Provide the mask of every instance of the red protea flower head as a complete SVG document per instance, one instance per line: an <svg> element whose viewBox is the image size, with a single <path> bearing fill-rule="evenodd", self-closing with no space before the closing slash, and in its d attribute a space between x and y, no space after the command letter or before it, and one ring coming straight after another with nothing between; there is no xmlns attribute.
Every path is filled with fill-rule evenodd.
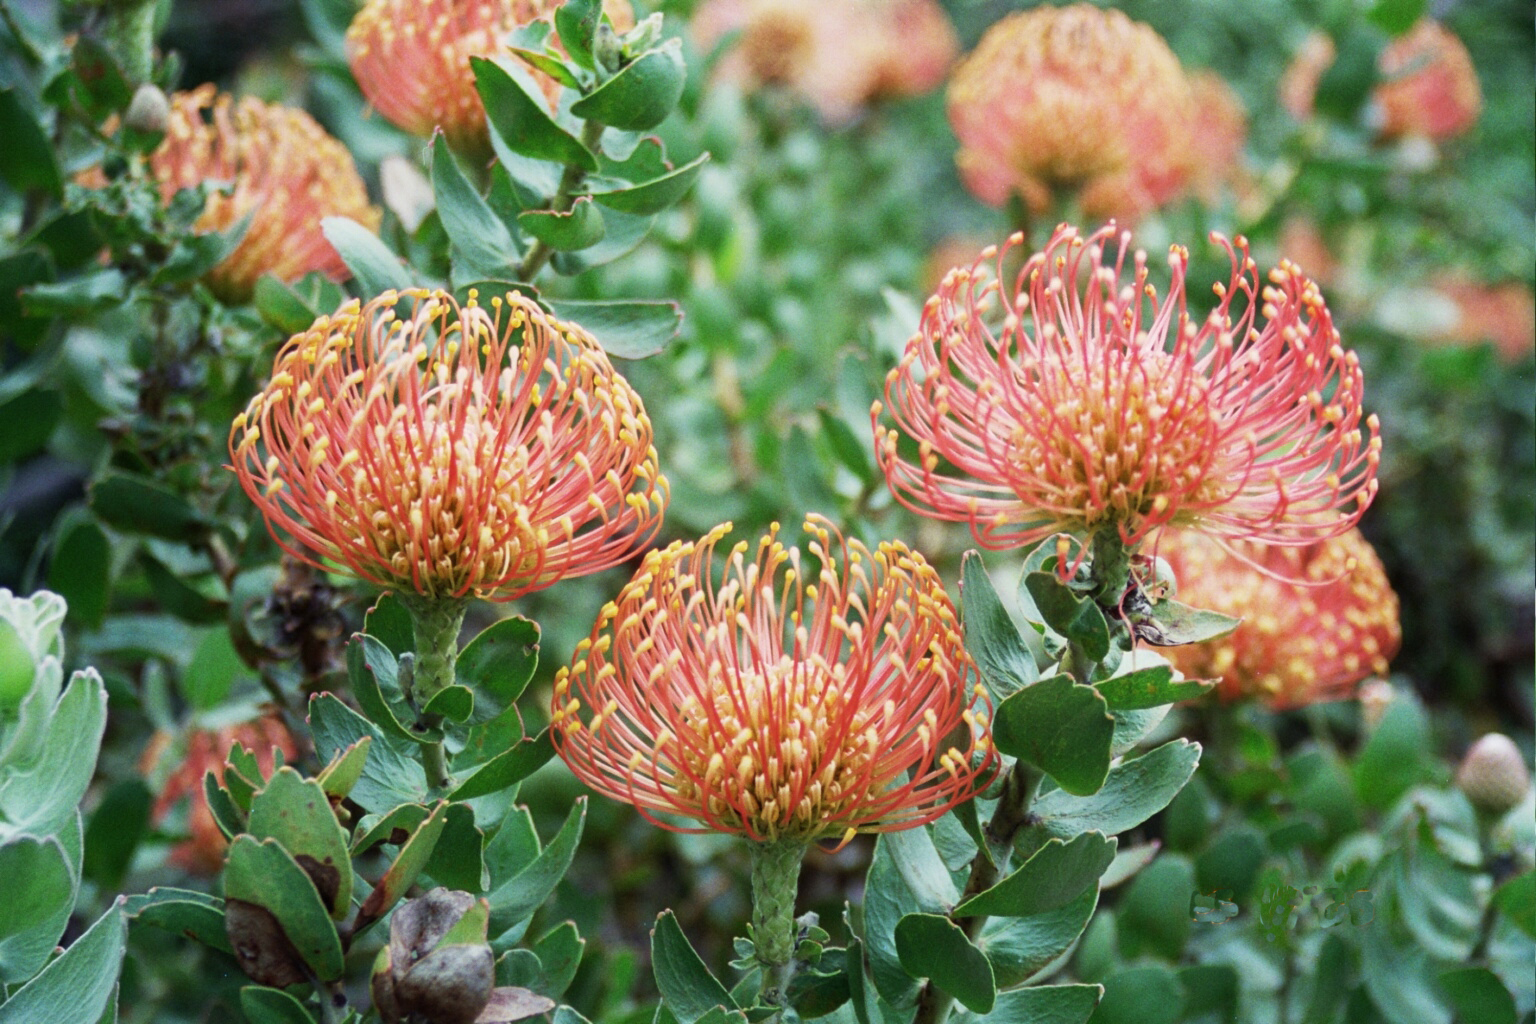
<svg viewBox="0 0 1536 1024"><path fill-rule="evenodd" d="M473 149L482 148L488 136L483 105L476 89L470 57L496 57L505 51L504 37L521 26L551 16L562 0L368 0L355 16L345 36L348 62L363 95L387 120L414 136L428 137L439 127L453 144ZM561 85L542 73L524 68L543 91L553 110ZM634 26L627 4L608 4L610 18L621 31Z"/></svg>
<svg viewBox="0 0 1536 1024"><path fill-rule="evenodd" d="M1437 21L1425 18L1389 45L1380 56L1379 67L1383 80L1372 95L1382 114L1380 133L1385 138L1420 136L1439 141L1465 134L1476 122L1481 111L1482 95L1471 57L1462 41Z"/></svg>
<svg viewBox="0 0 1536 1024"><path fill-rule="evenodd" d="M345 265L320 230L323 216L347 216L375 230L381 219L347 149L302 110L265 103L253 97L233 98L204 85L172 95L166 137L149 158L150 169L167 203L180 190L201 184L228 184L228 190L213 189L194 227L201 232L227 231L249 215L250 222L238 246L206 276L208 285L230 302L248 299L259 277L269 273L287 282L317 270L339 279L346 275ZM86 184L101 184L100 175L87 175Z"/></svg>
<svg viewBox="0 0 1536 1024"><path fill-rule="evenodd" d="M1305 544L1346 530L1375 495L1380 443L1372 416L1367 440L1361 428L1361 373L1356 355L1343 349L1317 286L1284 261L1262 286L1244 241L1211 236L1231 257L1231 280L1213 287L1217 301L1209 315L1186 309L1187 250L1174 246L1168 255L1173 279L1163 295L1151 283L1145 252L1130 250L1130 235L1106 226L1085 239L1070 225L1061 225L1044 250L1028 259L1008 288L1003 286L1007 250L1022 241L1016 234L1000 254L990 247L973 267L953 269L925 305L919 331L886 381L886 395L895 427L882 426L883 403L872 407L877 457L898 500L918 513L968 524L982 546L999 549L1031 544L1053 533L1115 529L1128 546L1167 523L1195 525L1215 534L1287 544ZM916 461L902 451L903 436L916 442Z"/></svg>
<svg viewBox="0 0 1536 1024"><path fill-rule="evenodd" d="M647 555L638 573L602 614L554 685L552 732L557 751L580 780L671 830L734 833L761 842L849 839L857 831L895 831L930 822L975 793L993 775L996 758L985 730L986 699L963 645L954 609L936 572L919 555L892 541L871 551L857 541L845 541L823 518L812 516L805 522L816 567L803 566L800 551L780 544L775 528L759 541L752 561L746 541L731 548L720 583L715 583L713 552L731 526L718 526L698 542L678 542ZM660 812L696 818L704 828L687 830L653 817Z"/></svg>
<svg viewBox="0 0 1536 1024"><path fill-rule="evenodd" d="M362 307L354 300L289 340L278 355L270 383L234 421L230 439L233 468L283 549L307 563L432 599L475 597L506 601L569 577L607 569L643 549L659 528L669 489L658 471L651 427L640 397L614 369L598 342L581 327L555 319L518 292L495 297L487 310L474 297L462 308L446 292L388 292Z"/></svg>
<svg viewBox="0 0 1536 1024"><path fill-rule="evenodd" d="M1399 603L1376 553L1356 528L1329 539L1302 547L1280 547L1237 541L1228 548L1194 531L1172 531L1161 536L1155 549L1173 568L1180 602L1238 617L1244 620L1232 634L1209 642L1159 649L1186 676L1220 679L1220 694L1227 700L1254 698L1278 709L1347 698L1363 678L1386 675L1389 660L1400 647Z"/></svg>
<svg viewBox="0 0 1536 1024"><path fill-rule="evenodd" d="M1180 195L1188 185L1196 144L1190 133L1194 113L1191 89L1177 58L1154 30L1119 13L1083 3L1065 7L1043 6L1010 15L993 25L955 71L948 92L948 115L960 144L956 160L965 184L981 201L1000 206L1015 192L1037 213L1049 209L1057 189L1075 190L1087 216L1134 219Z"/></svg>
<svg viewBox="0 0 1536 1024"><path fill-rule="evenodd" d="M222 784L229 752L237 743L251 751L263 775L269 777L275 770L278 755L290 762L297 754L297 745L277 714L269 714L253 721L215 729L193 729L184 736L185 752L175 763L167 761L177 749L176 737L165 731L157 732L140 760L140 772L147 777L156 776L170 767L151 810L151 820L159 824L184 797L190 801L187 818L188 838L178 843L169 854L171 862L194 874L214 875L222 867L227 843L208 805L203 784L204 776L211 771Z"/></svg>

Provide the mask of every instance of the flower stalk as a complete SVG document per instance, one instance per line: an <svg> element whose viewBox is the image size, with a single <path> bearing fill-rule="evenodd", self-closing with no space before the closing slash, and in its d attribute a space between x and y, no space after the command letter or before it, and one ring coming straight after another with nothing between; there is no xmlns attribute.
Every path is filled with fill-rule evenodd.
<svg viewBox="0 0 1536 1024"><path fill-rule="evenodd" d="M801 864L807 848L807 843L794 840L781 840L753 844L751 883L752 901L752 926L756 958L762 969L761 1002L765 1005L782 1005L793 973L796 938L794 910Z"/></svg>

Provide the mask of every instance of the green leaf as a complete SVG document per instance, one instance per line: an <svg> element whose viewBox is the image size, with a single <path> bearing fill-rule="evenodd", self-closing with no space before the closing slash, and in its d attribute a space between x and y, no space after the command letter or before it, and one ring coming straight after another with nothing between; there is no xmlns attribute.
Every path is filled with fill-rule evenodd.
<svg viewBox="0 0 1536 1024"><path fill-rule="evenodd" d="M423 709L423 715L425 719L440 718L458 724L466 722L472 715L475 705L474 694L466 687L455 684L450 684L431 698Z"/></svg>
<svg viewBox="0 0 1536 1024"><path fill-rule="evenodd" d="M450 803L447 809L443 830L424 869L425 873L440 885L461 891L480 892L485 888L486 882L483 855L484 835L474 824L474 813L466 804Z"/></svg>
<svg viewBox="0 0 1536 1024"><path fill-rule="evenodd" d="M1140 710L1195 698L1211 690L1216 683L1196 680L1172 681L1173 669L1167 665L1155 665L1100 681L1095 686L1112 711Z"/></svg>
<svg viewBox="0 0 1536 1024"><path fill-rule="evenodd" d="M979 553L973 550L966 553L962 561L961 600L965 645L976 664L995 704L1000 704L1010 695L1037 680L1038 672L1034 656L995 590Z"/></svg>
<svg viewBox="0 0 1536 1024"><path fill-rule="evenodd" d="M556 251L572 251L584 249L597 243L604 237L605 228L602 213L589 197L582 196L575 199L570 210L565 212L545 209L524 211L517 216L519 226L526 232Z"/></svg>
<svg viewBox="0 0 1536 1024"><path fill-rule="evenodd" d="M1072 984L1068 985L1040 985L1000 993L992 1010L985 1018L963 1017L956 1024L969 1024L983 1020L988 1024L1085 1024L1090 1019L1104 992L1101 985Z"/></svg>
<svg viewBox="0 0 1536 1024"><path fill-rule="evenodd" d="M592 42L602 15L602 5L600 0L569 0L556 10L554 17L555 26L562 44L573 61L583 68L591 70L595 67L591 51Z"/></svg>
<svg viewBox="0 0 1536 1024"><path fill-rule="evenodd" d="M455 275L460 276L461 269L476 278L494 278L507 274L522 253L507 226L496 216L484 199L465 177L447 144L440 135L434 137L432 148L432 181L439 216L456 252Z"/></svg>
<svg viewBox="0 0 1536 1024"><path fill-rule="evenodd" d="M240 989L241 1010L250 1024L314 1024L314 1019L299 1000L281 989L256 986L245 986Z"/></svg>
<svg viewBox="0 0 1536 1024"><path fill-rule="evenodd" d="M532 863L490 893L488 897L491 909L491 932L497 935L528 917L544 903L568 870L579 842L585 819L587 800L584 796L578 798L561 829Z"/></svg>
<svg viewBox="0 0 1536 1024"><path fill-rule="evenodd" d="M185 576L174 571L145 549L140 551L139 557L148 583L156 601L162 609L184 621L196 624L223 623L228 614L228 602L208 596L188 582Z"/></svg>
<svg viewBox="0 0 1536 1024"><path fill-rule="evenodd" d="M711 974L682 931L671 910L660 913L651 934L652 963L657 985L665 1005L681 1024L696 1024L710 1009L723 1006L734 1010L738 1006L723 985Z"/></svg>
<svg viewBox="0 0 1536 1024"><path fill-rule="evenodd" d="M921 911L939 913L948 911L959 899L959 892L936 848L930 830L925 826L881 834L879 841L890 855L908 889L916 899Z"/></svg>
<svg viewBox="0 0 1536 1024"><path fill-rule="evenodd" d="M1006 989L1022 983L1069 951L1082 934L1093 914L1099 895L1097 887L1090 887L1066 905L1051 911L1024 917L988 919L977 942L992 963L999 987Z"/></svg>
<svg viewBox="0 0 1536 1024"><path fill-rule="evenodd" d="M1528 871L1500 885L1492 898L1499 912L1510 918L1526 934L1536 939L1536 871Z"/></svg>
<svg viewBox="0 0 1536 1024"><path fill-rule="evenodd" d="M6 140L5 146L0 146L0 178L18 191L38 190L57 198L63 195L63 176L47 134L35 115L24 106L16 89L8 87L0 90L0 137Z"/></svg>
<svg viewBox="0 0 1536 1024"><path fill-rule="evenodd" d="M449 795L453 801L468 800L503 790L524 780L549 760L555 754L549 731L547 727L534 737L522 740L484 764Z"/></svg>
<svg viewBox="0 0 1536 1024"><path fill-rule="evenodd" d="M558 273L569 276L613 261L629 253L643 241L656 219L654 216L646 217L625 214L610 209L603 214L605 233L602 241L588 248L574 252L555 252L550 264Z"/></svg>
<svg viewBox="0 0 1536 1024"><path fill-rule="evenodd" d="M604 189L590 189L589 193L595 201L606 207L630 214L643 215L657 214L669 208L683 198L692 187L710 154L704 153L684 166L638 184Z"/></svg>
<svg viewBox="0 0 1536 1024"><path fill-rule="evenodd" d="M98 1024L115 1005L116 987L126 942L126 928L121 897L59 957L47 965L37 976L12 994L0 1008L0 1024Z"/></svg>
<svg viewBox="0 0 1536 1024"><path fill-rule="evenodd" d="M579 90L582 84L562 60L548 53L509 45L508 50L515 56L536 70L544 74L570 89Z"/></svg>
<svg viewBox="0 0 1536 1024"><path fill-rule="evenodd" d="M310 699L309 721L314 737L318 757L328 760L341 750L366 737L372 738L367 761L349 797L366 810L379 811L403 804L420 802L427 792L425 773L419 761L397 742L388 741L381 730L349 708L333 695L321 692Z"/></svg>
<svg viewBox="0 0 1536 1024"><path fill-rule="evenodd" d="M1097 1011L1091 1019L1092 1024L1176 1024L1183 1014L1185 998L1183 989L1173 971L1159 966L1132 968L1110 976L1103 981L1104 994Z"/></svg>
<svg viewBox="0 0 1536 1024"><path fill-rule="evenodd" d="M885 842L886 834L878 837L866 880L863 913L864 924L862 936L876 990L886 1002L899 1007L912 1006L918 983L903 969L894 938L897 924L905 915L921 911L918 902L907 887Z"/></svg>
<svg viewBox="0 0 1536 1024"><path fill-rule="evenodd" d="M282 332L289 335L305 332L321 313L293 288L270 274L259 277L254 289L253 303L257 313L265 322Z"/></svg>
<svg viewBox="0 0 1536 1024"><path fill-rule="evenodd" d="M168 931L180 936L190 937L224 953L233 954L225 925L223 899L199 892L169 887L153 887L148 893L128 897L123 910L130 919Z"/></svg>
<svg viewBox="0 0 1536 1024"><path fill-rule="evenodd" d="M680 38L671 38L643 54L591 93L572 105L571 112L576 116L628 131L648 130L660 124L675 107L681 96L686 77Z"/></svg>
<svg viewBox="0 0 1536 1024"><path fill-rule="evenodd" d="M333 919L341 920L350 912L353 877L346 835L332 810L326 793L317 781L303 778L293 768L285 766L276 771L261 791L252 800L248 827L250 834L259 839L272 839L278 842L313 881Z"/></svg>
<svg viewBox="0 0 1536 1024"><path fill-rule="evenodd" d="M786 1001L804 1020L823 1017L833 1012L850 999L848 964L843 949L826 949L816 965L802 967L793 976L786 992ZM862 970L862 965L854 961L851 969Z"/></svg>
<svg viewBox="0 0 1536 1024"><path fill-rule="evenodd" d="M1377 0L1370 7L1367 13L1367 19L1393 36L1399 36L1406 32L1424 16L1429 5L1427 0Z"/></svg>
<svg viewBox="0 0 1536 1024"><path fill-rule="evenodd" d="M249 943L239 931L240 923L230 907L235 900L264 910L274 918L295 952L322 981L336 981L343 973L343 953L336 929L309 875L276 839L259 840L251 835L238 835L230 844L224 875L226 923L237 958L250 975Z"/></svg>
<svg viewBox="0 0 1536 1024"><path fill-rule="evenodd" d="M593 334L611 356L624 359L640 359L659 353L678 335L682 319L682 309L677 303L668 301L607 301L549 300L548 304L558 317L576 322Z"/></svg>
<svg viewBox="0 0 1536 1024"><path fill-rule="evenodd" d="M1138 638L1157 646L1172 646L1209 641L1228 635L1242 623L1240 619L1212 611L1194 608L1169 598L1156 603L1149 612L1128 616Z"/></svg>
<svg viewBox="0 0 1536 1024"><path fill-rule="evenodd" d="M379 882L360 907L353 928L354 935L383 917L410 888L429 861L445 827L449 805L447 801L438 801L432 808L430 814L413 832Z"/></svg>
<svg viewBox="0 0 1536 1024"><path fill-rule="evenodd" d="M366 296L376 296L391 289L402 290L413 286L413 271L372 232L356 221L343 216L329 216L321 219L321 229L326 239L335 249L351 272L360 291Z"/></svg>
<svg viewBox="0 0 1536 1024"><path fill-rule="evenodd" d="M363 633L381 642L396 659L415 650L414 629L410 613L396 595L385 592L365 613Z"/></svg>
<svg viewBox="0 0 1536 1024"><path fill-rule="evenodd" d="M1193 864L1183 855L1166 853L1137 875L1117 908L1121 949L1127 957L1138 957L1148 952L1171 961L1179 961L1193 925L1190 910L1191 896L1196 890Z"/></svg>
<svg viewBox="0 0 1536 1024"><path fill-rule="evenodd" d="M1390 1024L1451 1024L1452 1014L1440 994L1429 956L1415 946L1393 945L1390 929L1377 922L1372 926L1358 929L1360 954L1360 972L1371 1001Z"/></svg>
<svg viewBox="0 0 1536 1024"><path fill-rule="evenodd" d="M234 648L228 631L224 629L210 629L203 632L192 654L191 660L182 676L180 689L188 704L198 711L209 711L223 704L233 688L236 678L242 675L251 675Z"/></svg>
<svg viewBox="0 0 1536 1024"><path fill-rule="evenodd" d="M1046 772L1067 792L1084 797L1097 791L1108 776L1114 727L1104 699L1095 688L1075 683L1070 676L1058 675L1037 682L1014 693L995 708L994 737L998 751L1025 760Z"/></svg>
<svg viewBox="0 0 1536 1024"><path fill-rule="evenodd" d="M1201 892L1209 894L1230 890L1233 898L1241 900L1250 895L1267 852L1262 831L1246 823L1241 823L1212 840L1196 862L1198 885Z"/></svg>
<svg viewBox="0 0 1536 1024"><path fill-rule="evenodd" d="M1421 705L1412 696L1402 695L1389 705L1386 714L1371 735L1354 766L1355 783L1361 801L1371 808L1384 809L1427 774L1432 759L1426 755L1432 750L1428 721Z"/></svg>
<svg viewBox="0 0 1536 1024"><path fill-rule="evenodd" d="M906 915L898 922L895 933L896 948L903 968L914 977L927 979L974 1012L984 1015L992 1010L996 995L996 984L991 963L956 924L944 916L918 913Z"/></svg>
<svg viewBox="0 0 1536 1024"><path fill-rule="evenodd" d="M24 767L9 766L0 773L0 841L22 832L42 837L57 834L76 818L77 810L93 776L106 723L107 699L104 685L93 667L75 672L48 721L46 739L39 756Z"/></svg>
<svg viewBox="0 0 1536 1024"><path fill-rule="evenodd" d="M0 985L16 985L29 979L43 968L63 934L74 906L78 881L62 844L57 838L22 835L0 844L0 878L26 881L8 887L8 896L0 902Z"/></svg>
<svg viewBox="0 0 1536 1024"><path fill-rule="evenodd" d="M230 839L244 831L245 816L229 790L220 785L212 770L204 774L202 782L205 801L216 824L226 839Z"/></svg>
<svg viewBox="0 0 1536 1024"><path fill-rule="evenodd" d="M1067 640L1078 645L1089 660L1096 663L1108 656L1110 641L1109 628L1102 612L1093 600L1077 595L1057 578L1054 572L1034 571L1025 576L1025 587L1048 626Z"/></svg>
<svg viewBox="0 0 1536 1024"><path fill-rule="evenodd" d="M328 796L339 800L347 796L360 777L366 764L368 751L372 742L371 737L364 737L356 742L336 752L315 780Z"/></svg>
<svg viewBox="0 0 1536 1024"><path fill-rule="evenodd" d="M1513 997L1492 971L1482 967L1468 967L1443 973L1439 977L1440 985L1448 997L1451 1005L1462 1021L1475 1021L1479 1024L1517 1024L1517 1010Z"/></svg>
<svg viewBox="0 0 1536 1024"><path fill-rule="evenodd" d="M131 777L114 784L107 792L91 815L84 836L83 874L107 890L119 890L123 878L148 825L153 797L145 783L139 778ZM0 877L19 877L0 870Z"/></svg>
<svg viewBox="0 0 1536 1024"><path fill-rule="evenodd" d="M33 655L13 624L0 617L0 710L8 717L17 710L34 690L37 668Z"/></svg>
<svg viewBox="0 0 1536 1024"><path fill-rule="evenodd" d="M182 495L149 478L119 470L108 470L89 487L89 504L103 522L120 530L178 541L194 540L208 533L208 522Z"/></svg>
<svg viewBox="0 0 1536 1024"><path fill-rule="evenodd" d="M538 663L540 630L536 623L522 617L509 617L495 622L473 638L460 654L456 664L456 676L459 682L473 690L475 697L474 711L469 721L475 725L498 717L517 700L531 680Z"/></svg>
<svg viewBox="0 0 1536 1024"><path fill-rule="evenodd" d="M23 289L21 293L22 306L29 317L76 317L117 307L126 301L128 293L128 281L124 274L115 268L102 268L55 283L40 283Z"/></svg>
<svg viewBox="0 0 1536 1024"><path fill-rule="evenodd" d="M108 606L111 592L111 547L104 531L88 514L69 515L61 522L55 539L47 576L49 587L67 600L69 614L87 628L99 628Z"/></svg>
<svg viewBox="0 0 1536 1024"><path fill-rule="evenodd" d="M1118 842L1097 832L1086 832L1067 842L1053 838L1039 849L1017 870L992 887L968 899L955 908L954 917L979 915L1006 917L1023 917L1050 912L1071 903L1091 886L1097 888L1097 881L1114 859Z"/></svg>
<svg viewBox="0 0 1536 1024"><path fill-rule="evenodd" d="M1201 753L1200 745L1180 738L1163 745L1138 758L1122 763L1111 770L1102 788L1090 797L1073 797L1063 790L1054 790L1037 800L1031 812L1040 820L1029 828L1042 830L1045 835L1069 838L1090 830L1113 836L1139 825L1168 804L1193 774Z"/></svg>
<svg viewBox="0 0 1536 1024"><path fill-rule="evenodd" d="M475 74L477 89L482 99L493 131L514 152L524 156L578 167L589 172L598 171L597 159L585 145L558 125L550 115L542 95L529 85L520 71L515 73L495 61L471 56L470 62Z"/></svg>
<svg viewBox="0 0 1536 1024"><path fill-rule="evenodd" d="M551 998L558 999L568 989L580 966L586 943L580 936L574 923L566 920L548 932L535 943L533 949L539 962L541 971L540 986L535 990Z"/></svg>
<svg viewBox="0 0 1536 1024"><path fill-rule="evenodd" d="M0 422L8 426L0 435L0 466L16 462L40 450L46 445L62 417L64 406L62 398L57 391L41 387L24 390L0 402Z"/></svg>

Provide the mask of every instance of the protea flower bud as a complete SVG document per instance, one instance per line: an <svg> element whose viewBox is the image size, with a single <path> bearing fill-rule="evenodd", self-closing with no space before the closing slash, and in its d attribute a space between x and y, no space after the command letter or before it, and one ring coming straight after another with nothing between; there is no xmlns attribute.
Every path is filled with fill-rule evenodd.
<svg viewBox="0 0 1536 1024"><path fill-rule="evenodd" d="M1469 748L1456 773L1456 784L1474 805L1493 814L1500 814L1516 806L1525 796L1531 785L1531 774L1519 749L1509 737L1501 733L1491 733L1481 737Z"/></svg>
<svg viewBox="0 0 1536 1024"><path fill-rule="evenodd" d="M163 90L151 83L143 83L136 89L123 118L124 127L148 135L162 135L169 130L171 111L170 102Z"/></svg>
<svg viewBox="0 0 1536 1024"><path fill-rule="evenodd" d="M999 206L1015 193L1036 213L1049 209L1058 190L1075 191L1085 215L1133 220L1184 192L1197 159L1191 128L1195 121L1194 98L1182 67L1160 35L1120 13L1083 3L1065 7L1043 6L1010 15L993 25L955 71L948 92L948 115L961 146L955 158L965 185L984 202Z"/></svg>
<svg viewBox="0 0 1536 1024"><path fill-rule="evenodd" d="M484 148L488 135L483 105L476 89L470 57L500 57L505 51L505 35L536 20L552 16L561 0L368 0L355 17L346 34L347 60L364 96L385 118L408 133L427 139L439 127L454 145L472 150ZM553 110L561 88L560 83L530 68L525 69L542 90ZM620 32L634 24L627 3L609 3L604 9Z"/></svg>
<svg viewBox="0 0 1536 1024"><path fill-rule="evenodd" d="M1383 80L1372 93L1381 113L1380 134L1387 139L1418 135L1438 142L1464 134L1475 124L1481 112L1482 96L1472 59L1462 41L1437 21L1425 18L1383 50L1378 65Z"/></svg>
<svg viewBox="0 0 1536 1024"><path fill-rule="evenodd" d="M339 280L347 269L320 229L323 216L347 216L373 229L379 224L380 212L369 204L367 192L348 151L305 112L246 97L236 100L205 84L189 92L172 94L164 139L149 157L150 169L167 203L180 190L207 183L215 186L193 228L201 232L227 231L249 216L249 224L238 246L205 277L209 287L226 301L245 301L264 273L288 282L317 269ZM152 98L140 102L137 95L127 117L148 123L157 119ZM105 181L97 170L81 176L82 183L99 186Z"/></svg>
<svg viewBox="0 0 1536 1024"><path fill-rule="evenodd" d="M1251 698L1281 709L1346 698L1358 682L1371 675L1384 675L1401 642L1399 604L1377 555L1357 529L1305 547L1268 546L1242 541L1228 542L1229 550L1195 531L1173 531L1160 536L1155 551L1172 566L1181 602L1243 619L1229 636L1203 643L1160 650L1186 676L1218 679L1224 700Z"/></svg>
<svg viewBox="0 0 1536 1024"><path fill-rule="evenodd" d="M885 386L894 428L882 424L883 403L872 406L877 458L898 501L921 514L968 524L980 544L993 550L1032 544L1053 533L1115 530L1128 547L1163 525L1186 525L1224 536L1288 545L1310 544L1347 530L1374 497L1380 444L1373 416L1362 431L1362 377L1356 354L1344 350L1319 290L1294 265L1283 261L1263 286L1244 241L1212 236L1232 260L1230 282L1215 285L1216 306L1206 315L1185 308L1186 249L1170 249L1171 285L1162 297L1150 283L1146 254L1131 251L1129 232L1117 238L1112 224L1086 238L1063 224L1042 252L1029 258L1014 279L1003 276L1012 237L1001 254L989 247L974 266L953 269L926 304L919 329ZM915 463L900 451L902 434L918 443Z"/></svg>
<svg viewBox="0 0 1536 1024"><path fill-rule="evenodd" d="M556 675L551 732L557 750L579 779L668 829L738 834L759 842L845 840L860 831L894 831L928 823L974 793L992 774L996 759L985 732L984 698L963 645L953 608L936 573L919 555L892 541L871 551L857 541L846 541L818 516L805 522L817 568L803 567L799 549L786 549L773 530L759 541L752 562L745 541L732 547L719 585L712 573L714 550L730 526L717 527L698 542L678 542L648 554L634 578L603 611L590 637L578 645L574 664ZM704 828L690 830L653 817L670 812L696 819Z"/></svg>
<svg viewBox="0 0 1536 1024"><path fill-rule="evenodd" d="M232 467L283 548L300 560L435 602L475 597L503 601L622 562L644 547L659 528L669 491L657 468L651 426L639 396L613 367L598 342L581 327L555 319L518 292L493 297L488 310L473 296L462 308L446 292L389 292L361 307L355 300L291 339L278 354L271 381L231 426Z"/></svg>

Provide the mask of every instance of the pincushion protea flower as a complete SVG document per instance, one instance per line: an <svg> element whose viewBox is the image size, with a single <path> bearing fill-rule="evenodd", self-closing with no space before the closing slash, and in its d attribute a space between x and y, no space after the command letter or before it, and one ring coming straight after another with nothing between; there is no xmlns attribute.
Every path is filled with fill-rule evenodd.
<svg viewBox="0 0 1536 1024"><path fill-rule="evenodd" d="M1305 547L1280 547L1237 541L1229 549L1194 531L1171 531L1158 538L1156 550L1172 567L1180 601L1244 619L1234 632L1210 642L1159 649L1186 676L1220 679L1220 694L1226 699L1254 698L1280 709L1347 698L1363 678L1384 675L1401 642L1398 601L1378 556L1357 529Z"/></svg>
<svg viewBox="0 0 1536 1024"><path fill-rule="evenodd" d="M180 190L202 184L229 183L229 190L212 189L194 228L201 232L227 231L248 216L252 218L238 246L208 274L207 283L220 296L235 302L248 299L258 278L269 273L286 282L318 270L338 279L346 275L345 265L320 230L323 216L346 216L376 230L381 213L369 203L366 188L347 149L302 110L265 103L253 97L233 98L206 85L172 95L166 137L149 158L150 169L167 203ZM98 185L104 182L98 173L86 175L85 183Z"/></svg>
<svg viewBox="0 0 1536 1024"><path fill-rule="evenodd" d="M579 779L670 830L734 833L762 843L849 838L858 831L894 831L928 823L967 798L991 777L996 759L983 728L985 697L962 643L956 614L934 569L900 543L884 543L872 552L856 540L846 541L818 516L805 522L817 568L803 567L799 549L786 549L773 529L759 541L753 561L746 541L732 547L719 585L712 574L714 550L731 527L719 526L697 542L678 542L648 554L635 578L603 609L595 628L555 679L552 732L557 750ZM660 812L695 818L704 827L690 830L653 817Z"/></svg>
<svg viewBox="0 0 1536 1024"><path fill-rule="evenodd" d="M518 28L551 15L563 0L369 0L355 16L346 34L347 61L364 96L387 120L411 134L427 138L439 127L453 144L472 149L484 146L488 133L483 105L476 89L470 57L498 57L505 52L504 37ZM524 67L554 108L561 86L547 75ZM604 8L620 32L634 26L627 4L611 3Z"/></svg>
<svg viewBox="0 0 1536 1024"><path fill-rule="evenodd" d="M1117 233L1111 224L1086 238L1062 224L1044 250L1028 259L1009 288L1002 286L1007 250L986 249L974 267L953 269L925 305L919 330L885 384L894 427L882 426L883 403L872 406L877 458L897 499L918 513L969 524L980 544L993 550L1030 544L1059 531L1089 534L1112 528L1129 547L1163 524L1189 524L1228 537L1301 545L1347 530L1374 496L1380 442L1371 416L1368 442L1361 431L1361 374L1356 355L1343 349L1320 292L1293 264L1282 262L1262 288L1244 241L1212 236L1231 258L1231 280L1214 286L1217 307L1204 317L1185 308L1186 249L1170 249L1171 284L1162 297L1150 283L1145 253L1131 254L1129 233L1120 234L1115 255L1105 250ZM915 462L900 448L903 435L918 443Z"/></svg>
<svg viewBox="0 0 1536 1024"><path fill-rule="evenodd" d="M651 425L639 397L613 367L597 341L577 325L558 321L518 292L493 297L488 310L473 296L462 308L446 292L388 292L362 307L354 300L289 340L277 356L271 382L235 420L229 440L234 470L284 550L308 564L345 571L365 580L435 601L478 597L504 602L565 578L603 570L628 558L648 543L659 527L669 491L657 468Z"/></svg>
<svg viewBox="0 0 1536 1024"><path fill-rule="evenodd" d="M1197 146L1189 131L1195 114L1190 86L1176 57L1156 32L1116 11L1078 4L1067 7L1044 6L1010 15L993 25L953 74L948 94L948 115L961 146L955 158L966 186L982 201L999 206L1016 192L1035 213L1049 209L1058 190L1075 190L1087 216L1135 218L1181 194L1188 185Z"/></svg>

